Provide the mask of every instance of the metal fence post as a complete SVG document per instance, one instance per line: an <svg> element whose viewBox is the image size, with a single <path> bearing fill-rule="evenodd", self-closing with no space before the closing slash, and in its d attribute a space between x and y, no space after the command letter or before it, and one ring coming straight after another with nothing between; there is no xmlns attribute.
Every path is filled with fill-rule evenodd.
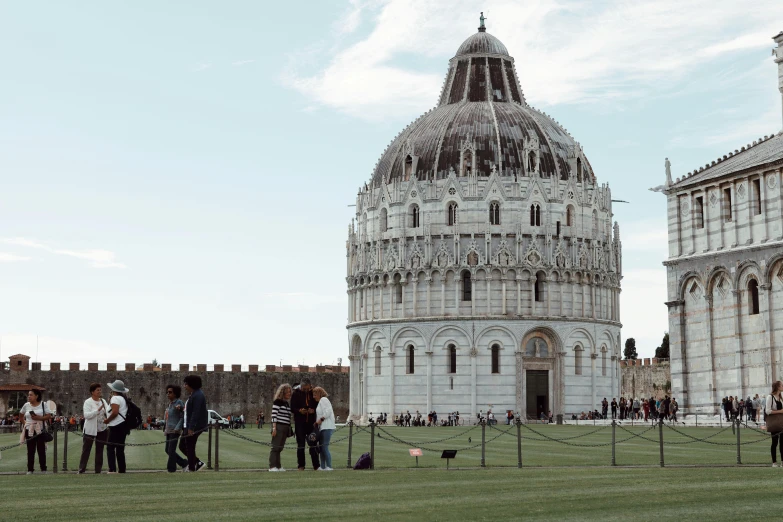
<svg viewBox="0 0 783 522"><path fill-rule="evenodd" d="M616 465L615 453L616 435L616 422L613 418L612 423L612 442L611 465L614 466Z"/></svg>
<svg viewBox="0 0 783 522"><path fill-rule="evenodd" d="M348 449L347 466L348 470L352 468L352 443L353 423L352 419L348 424L349 429L348 442Z"/></svg>
<svg viewBox="0 0 783 522"><path fill-rule="evenodd" d="M67 461L68 439L68 427L66 426L64 437L63 454L62 472L63 471L67 471ZM56 461L55 463L55 468L56 466Z"/></svg>
<svg viewBox="0 0 783 522"><path fill-rule="evenodd" d="M482 421L481 426L481 439L482 437L481 444L481 467L485 467L485 432L486 422Z"/></svg>
<svg viewBox="0 0 783 522"><path fill-rule="evenodd" d="M220 428L221 427L217 426L215 432L215 460L214 469L217 473L219 470L219 438Z"/></svg>
<svg viewBox="0 0 783 522"><path fill-rule="evenodd" d="M738 418L737 423L736 435L737 443L737 447L736 445L737 453L737 464L740 465L742 464L741 459L741 449L740 432L741 422Z"/></svg>
<svg viewBox="0 0 783 522"><path fill-rule="evenodd" d="M58 464L57 466L58 458L58 436L57 431L58 433L57 427L53 427L53 459L54 463L53 468L53 473L58 473Z"/></svg>
<svg viewBox="0 0 783 522"><path fill-rule="evenodd" d="M698 415L696 412L695 417L695 426L698 427Z"/></svg>
<svg viewBox="0 0 783 522"><path fill-rule="evenodd" d="M375 462L374 458L375 440L375 422L370 422L371 431L370 454L371 460L370 469L374 471L374 466Z"/></svg>
<svg viewBox="0 0 783 522"><path fill-rule="evenodd" d="M522 468L522 456L521 433L521 419L516 419L517 431L517 441L518 463L518 468Z"/></svg>
<svg viewBox="0 0 783 522"><path fill-rule="evenodd" d="M659 435L660 457L660 466L664 468L664 453L663 430L663 419L662 416L659 420Z"/></svg>
<svg viewBox="0 0 783 522"><path fill-rule="evenodd" d="M208 456L207 469L212 469L212 432L213 426L211 422L208 427Z"/></svg>

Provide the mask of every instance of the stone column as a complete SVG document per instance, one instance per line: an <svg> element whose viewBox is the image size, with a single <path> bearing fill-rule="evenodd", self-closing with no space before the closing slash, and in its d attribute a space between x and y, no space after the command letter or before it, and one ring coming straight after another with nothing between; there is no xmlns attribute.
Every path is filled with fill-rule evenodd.
<svg viewBox="0 0 783 522"><path fill-rule="evenodd" d="M521 280L522 282L521 276L517 276L516 282L517 284L517 315L520 316L522 315L521 292Z"/></svg>
<svg viewBox="0 0 783 522"><path fill-rule="evenodd" d="M455 315L459 316L461 313L460 307L461 295L464 289L464 286L462 278L460 274L456 272L455 277Z"/></svg>
<svg viewBox="0 0 783 522"><path fill-rule="evenodd" d="M395 318L394 309L394 304L396 289L393 280L390 275L390 279L388 283L389 290L389 318Z"/></svg>
<svg viewBox="0 0 783 522"><path fill-rule="evenodd" d="M470 352L471 370L471 419L475 419L477 411L477 351L475 347L472 347Z"/></svg>
<svg viewBox="0 0 783 522"><path fill-rule="evenodd" d="M405 306L406 298L406 294L407 280L401 280L400 284L401 284L402 288L401 295L401 313L400 317L405 319L406 315Z"/></svg>
<svg viewBox="0 0 783 522"><path fill-rule="evenodd" d="M476 294L476 283L478 282L478 278L473 276L473 274L470 275L471 287L471 315L475 317Z"/></svg>
<svg viewBox="0 0 783 522"><path fill-rule="evenodd" d="M505 316L507 312L506 313L507 308L506 297L506 284L507 280L505 275L503 276L502 277L502 291L501 289L502 297L502 309L501 313Z"/></svg>
<svg viewBox="0 0 783 522"><path fill-rule="evenodd" d="M525 383L525 372L523 365L522 353L518 346L515 352L516 384L516 412L520 414L521 419L526 420Z"/></svg>
<svg viewBox="0 0 783 522"><path fill-rule="evenodd" d="M390 366L389 394L389 411L392 416L395 411L395 353L390 346L389 356Z"/></svg>
<svg viewBox="0 0 783 522"><path fill-rule="evenodd" d="M584 282L580 282L581 292L582 296L581 309L581 317L586 317L586 286Z"/></svg>
<svg viewBox="0 0 783 522"><path fill-rule="evenodd" d="M445 316L445 292L446 288L445 279L445 274L441 274L441 307L440 315L441 317Z"/></svg>
<svg viewBox="0 0 783 522"><path fill-rule="evenodd" d="M709 199L710 187L704 188L703 197L703 217L702 215L704 229L705 233L706 242L706 246L703 252L707 252L711 249L710 232L710 221L709 223L710 211L709 213L710 204Z"/></svg>
<svg viewBox="0 0 783 522"><path fill-rule="evenodd" d="M551 317L551 284L550 284L552 277L551 273L546 279L545 283L547 303L546 301L547 310L546 308L547 317Z"/></svg>
<svg viewBox="0 0 783 522"><path fill-rule="evenodd" d="M777 198L777 204L778 220L779 224L783 222L783 179L780 178L783 173L783 169L779 169L771 175L776 179L776 182L778 189L776 192ZM783 239L783 226L780 226L778 234L776 239Z"/></svg>
<svg viewBox="0 0 783 522"><path fill-rule="evenodd" d="M384 288L388 285L381 279L379 282L379 318L382 319L384 318Z"/></svg>
<svg viewBox="0 0 783 522"><path fill-rule="evenodd" d="M535 285L537 277L534 273L529 280L530 282L530 304L531 316L536 316L535 299Z"/></svg>
<svg viewBox="0 0 783 522"><path fill-rule="evenodd" d="M740 317L743 312L742 305L742 298L743 292L735 289L732 292L735 302L736 311L734 315L734 334L736 350L735 357L735 366L737 373L737 389L741 397L745 397L745 388L742 369L744 363L741 324Z"/></svg>
<svg viewBox="0 0 783 522"><path fill-rule="evenodd" d="M427 373L427 414L433 410L432 403L432 359L433 353L431 348L426 351Z"/></svg>
<svg viewBox="0 0 783 522"><path fill-rule="evenodd" d="M691 253L695 253L696 249L695 233L696 227L696 212L695 195L693 191L691 191L688 196L690 207L690 224L691 234L690 232L691 240Z"/></svg>
<svg viewBox="0 0 783 522"><path fill-rule="evenodd" d="M351 419L358 419L361 414L359 407L359 378L360 356L354 355L349 355L350 367L350 376L351 386L349 391L350 393L349 410L350 408L349 417Z"/></svg>
<svg viewBox="0 0 783 522"><path fill-rule="evenodd" d="M774 382L777 378L777 364L775 352L775 348L772 341L772 328L774 324L772 317L773 311L770 305L772 296L772 284L762 284L759 288L760 290L759 295L760 301L759 306L759 310L764 322L764 339L768 353L768 361L765 365L766 382Z"/></svg>
<svg viewBox="0 0 783 522"><path fill-rule="evenodd" d="M759 180L760 191L758 195L760 201L761 213L761 218L763 221L763 231L759 239L761 243L767 242L769 235L769 221L767 213L766 190L766 179L762 173Z"/></svg>
<svg viewBox="0 0 783 522"><path fill-rule="evenodd" d="M488 316L491 315L491 274L485 274L486 281L487 299L486 312Z"/></svg>
<svg viewBox="0 0 783 522"><path fill-rule="evenodd" d="M432 278L428 275L425 280L426 284L426 298L427 302L426 309L426 316L431 316L431 292Z"/></svg>
<svg viewBox="0 0 783 522"><path fill-rule="evenodd" d="M591 304L592 315L592 319L596 320L596 291L595 293L596 284L594 280L593 282L590 286Z"/></svg>
<svg viewBox="0 0 783 522"><path fill-rule="evenodd" d="M413 283L413 287L412 291L413 297L413 306L412 317L416 317L418 316L417 309L417 296L418 278L414 277L412 281Z"/></svg>
<svg viewBox="0 0 783 522"><path fill-rule="evenodd" d="M611 365L610 369L611 373L611 392L614 396L616 393L615 389L616 385L616 375L615 368L617 363L616 361L617 357L613 354L611 357Z"/></svg>
<svg viewBox="0 0 783 522"><path fill-rule="evenodd" d="M678 381L682 386L680 405L684 413L687 413L690 406L688 384L687 341L685 334L685 301L675 300L666 303L668 308L670 331L670 349L672 354L671 359L671 375L672 387L676 388ZM679 358L675 355L679 351Z"/></svg>
<svg viewBox="0 0 783 522"><path fill-rule="evenodd" d="M732 206L732 218L734 233L734 241L731 245L732 248L736 247L739 243L738 226L738 206L736 186L736 180L732 180L731 184Z"/></svg>
<svg viewBox="0 0 783 522"><path fill-rule="evenodd" d="M708 345L708 349L710 372L710 386L711 390L710 397L710 401L713 408L718 406L720 399L717 398L716 383L715 357L714 352L713 317L713 295L706 292L704 296L705 304L706 334Z"/></svg>
<svg viewBox="0 0 783 522"><path fill-rule="evenodd" d="M348 322L354 322L354 318L353 307L354 307L353 300L353 293L350 289L347 291L348 299Z"/></svg>
<svg viewBox="0 0 783 522"><path fill-rule="evenodd" d="M368 354L364 352L361 356L361 371L363 375L362 394L362 408L361 415L365 420L368 412L368 404L369 400L368 395L368 387L369 373L367 368Z"/></svg>
<svg viewBox="0 0 783 522"><path fill-rule="evenodd" d="M591 385L592 407L594 410L597 406L596 384L596 363L597 357L596 348L597 347L593 346L590 353L591 361Z"/></svg>

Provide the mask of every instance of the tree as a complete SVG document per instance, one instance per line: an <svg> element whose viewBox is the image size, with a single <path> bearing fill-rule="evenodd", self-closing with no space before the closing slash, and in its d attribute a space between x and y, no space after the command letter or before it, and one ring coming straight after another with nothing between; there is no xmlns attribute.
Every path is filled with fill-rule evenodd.
<svg viewBox="0 0 783 522"><path fill-rule="evenodd" d="M152 360L152 364L154 368L160 368L160 364L158 362L156 358Z"/></svg>
<svg viewBox="0 0 783 522"><path fill-rule="evenodd" d="M666 332L663 337L662 342L660 346L656 348L655 357L659 359L670 359L669 334L670 333Z"/></svg>
<svg viewBox="0 0 783 522"><path fill-rule="evenodd" d="M628 338L625 343L624 356L626 360L635 360L638 356L636 348L636 343L634 338Z"/></svg>

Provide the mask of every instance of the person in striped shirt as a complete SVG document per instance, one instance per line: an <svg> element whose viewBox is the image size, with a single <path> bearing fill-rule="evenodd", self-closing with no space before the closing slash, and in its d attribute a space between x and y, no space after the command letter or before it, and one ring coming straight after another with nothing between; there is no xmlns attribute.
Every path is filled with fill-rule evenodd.
<svg viewBox="0 0 783 522"><path fill-rule="evenodd" d="M270 466L269 472L275 472L286 471L282 468L280 455L287 439L291 434L291 411L289 403L292 393L292 389L291 385L286 383L279 386L275 394L272 411L272 445L269 458Z"/></svg>

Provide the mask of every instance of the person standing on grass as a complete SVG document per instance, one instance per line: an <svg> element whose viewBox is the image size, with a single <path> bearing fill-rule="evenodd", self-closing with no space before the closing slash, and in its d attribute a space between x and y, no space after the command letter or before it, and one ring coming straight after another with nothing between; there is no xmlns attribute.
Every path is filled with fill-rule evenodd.
<svg viewBox="0 0 783 522"><path fill-rule="evenodd" d="M762 401L758 394L756 394L753 400L754 412L753 421L757 423L760 422L762 407Z"/></svg>
<svg viewBox="0 0 783 522"><path fill-rule="evenodd" d="M166 393L169 403L165 415L164 433L166 441L165 446L165 451L168 456L167 467L167 472L176 472L178 466L183 471L188 468L188 461L177 453L177 445L184 426L184 415L185 405L181 399L181 386L169 385L166 389Z"/></svg>
<svg viewBox="0 0 783 522"><path fill-rule="evenodd" d="M202 380L200 376L196 375L190 375L184 378L184 385L189 394L188 401L186 405L186 420L184 425L185 431L184 437L185 441L186 454L188 462L188 471L193 472L202 470L206 464L196 456L196 446L198 438L208 427L208 413L206 399L202 390Z"/></svg>
<svg viewBox="0 0 783 522"><path fill-rule="evenodd" d="M295 433L297 445L297 455L298 469L303 472L306 468L305 451L305 447L307 447L307 437L314 429L314 424L316 420L316 401L313 396L311 381L307 378L303 378L297 388L293 390L290 399L290 408L293 412L295 427ZM318 469L320 465L320 459L317 447L310 446L308 450L314 470Z"/></svg>
<svg viewBox="0 0 783 522"><path fill-rule="evenodd" d="M89 388L91 397L84 401L83 409L84 423L82 428L83 434L83 444L78 473L85 474L93 443L95 443L96 451L94 462L96 475L101 473L103 464L104 448L108 440L109 432L106 425L103 421L107 416L110 407L102 397L102 386L98 383L92 383Z"/></svg>
<svg viewBox="0 0 783 522"><path fill-rule="evenodd" d="M291 409L289 402L292 398L292 389L291 385L286 383L279 386L275 394L273 403L271 420L272 426L271 434L272 436L272 442L269 459L269 472L280 472L285 470L282 466L280 457L285 445L286 440L291 436ZM302 455L302 461L304 461L304 455Z"/></svg>
<svg viewBox="0 0 783 522"><path fill-rule="evenodd" d="M19 413L19 418L22 425L23 436L27 447L27 474L33 474L34 470L36 451L38 455L40 469L42 473L47 473L47 466L45 441L42 435L44 431L46 421L51 421L52 417L52 412L47 412L42 400L42 392L38 390L32 389L28 392L28 402L23 405Z"/></svg>
<svg viewBox="0 0 783 522"><path fill-rule="evenodd" d="M767 398L765 408L765 412L768 417L783 414L783 398L780 393L783 389L783 382L778 380L773 383L771 393ZM776 449L780 441L781 432L770 432L771 436L771 447L772 467L777 467L781 466L777 462ZM780 443L781 465L783 465L783 444Z"/></svg>
<svg viewBox="0 0 783 522"><path fill-rule="evenodd" d="M608 401L606 397L604 397L602 401L602 415L603 419L607 419L608 415L608 411L609 405Z"/></svg>
<svg viewBox="0 0 783 522"><path fill-rule="evenodd" d="M320 457L320 470L325 471L332 471L331 453L329 448L331 437L336 427L335 422L335 418L332 406L328 398L327 392L321 387L315 387L313 390L313 395L318 404L316 410L316 420L315 424L319 429Z"/></svg>
<svg viewBox="0 0 783 522"><path fill-rule="evenodd" d="M674 397L672 397L669 408L670 408L670 417L672 421L673 422L677 422L677 414L679 407Z"/></svg>
<svg viewBox="0 0 783 522"><path fill-rule="evenodd" d="M109 416L102 421L108 426L109 432L107 450L107 457L110 474L126 472L125 448L124 444L128 433L125 423L128 410L126 398L125 394L129 392L122 380L116 380L112 383L106 383L111 390L110 409Z"/></svg>

